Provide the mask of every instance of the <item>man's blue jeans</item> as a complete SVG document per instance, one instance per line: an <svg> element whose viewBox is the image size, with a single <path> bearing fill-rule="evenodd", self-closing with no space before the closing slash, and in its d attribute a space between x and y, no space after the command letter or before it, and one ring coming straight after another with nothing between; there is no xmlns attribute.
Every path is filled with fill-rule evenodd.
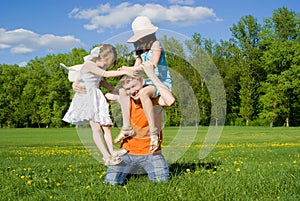
<svg viewBox="0 0 300 201"><path fill-rule="evenodd" d="M149 179L154 182L167 181L169 180L169 169L167 163L164 158L160 151L155 153L147 155L138 155L126 154L121 156L122 162L115 166L108 166L106 173L105 182L106 182L112 185L122 185L125 183L128 176L134 174L142 174L146 173Z"/></svg>

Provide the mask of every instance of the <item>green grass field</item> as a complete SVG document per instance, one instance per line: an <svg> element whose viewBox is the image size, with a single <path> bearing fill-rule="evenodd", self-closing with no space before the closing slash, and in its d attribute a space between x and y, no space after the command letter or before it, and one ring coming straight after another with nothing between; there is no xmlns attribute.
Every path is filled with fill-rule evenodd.
<svg viewBox="0 0 300 201"><path fill-rule="evenodd" d="M106 167L89 154L80 141L75 128L61 129L0 129L0 200L94 200L206 200L296 200L300 200L300 128L236 127L224 127L221 137L212 152L204 159L199 159L199 152L208 127L199 127L195 138L183 156L176 161L170 164L171 178L168 183L151 183L145 175L137 175L131 178L126 186L110 186L103 183ZM178 128L165 128L163 145L166 149L178 131ZM113 129L113 134L117 135L118 129Z"/></svg>

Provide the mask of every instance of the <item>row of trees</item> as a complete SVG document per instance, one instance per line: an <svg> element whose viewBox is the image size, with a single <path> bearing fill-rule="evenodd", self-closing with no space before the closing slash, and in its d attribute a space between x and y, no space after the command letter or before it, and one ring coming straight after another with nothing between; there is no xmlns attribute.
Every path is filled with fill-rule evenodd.
<svg viewBox="0 0 300 201"><path fill-rule="evenodd" d="M165 126L188 125L207 125L212 124L217 125L225 123L227 125L300 126L300 19L299 14L282 7L274 11L272 16L264 21L262 25L257 22L256 18L250 15L242 17L238 22L231 27L232 37L227 41L222 40L218 42L208 39L202 38L199 33L195 33L190 40L180 41L173 37L164 36L161 40L164 46L174 82L174 94L177 100L174 105L165 109ZM32 60L24 67L4 64L0 65L0 127L60 127L68 125L61 120L69 105L73 94L71 84L67 79L67 72L59 67L60 62L70 65L81 63L83 57L88 53L83 49L74 49L68 54L47 55L43 58L36 58ZM129 53L129 48L125 45L116 45L119 57L116 68L125 65L133 65L133 58ZM122 120L117 104L111 104L112 117L117 124ZM113 86L117 86L118 78L106 80Z"/></svg>

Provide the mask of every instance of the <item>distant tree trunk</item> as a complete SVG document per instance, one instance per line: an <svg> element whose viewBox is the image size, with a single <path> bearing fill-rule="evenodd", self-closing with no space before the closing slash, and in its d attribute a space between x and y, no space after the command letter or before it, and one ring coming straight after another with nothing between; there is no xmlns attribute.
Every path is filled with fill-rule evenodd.
<svg viewBox="0 0 300 201"><path fill-rule="evenodd" d="M287 116L286 121L286 127L289 127L289 118Z"/></svg>
<svg viewBox="0 0 300 201"><path fill-rule="evenodd" d="M274 121L275 117L275 114L277 105L277 101L276 96L275 96L273 104L273 110L271 118L270 126L272 129Z"/></svg>
<svg viewBox="0 0 300 201"><path fill-rule="evenodd" d="M273 126L273 117L272 120L270 123L270 128L274 127Z"/></svg>

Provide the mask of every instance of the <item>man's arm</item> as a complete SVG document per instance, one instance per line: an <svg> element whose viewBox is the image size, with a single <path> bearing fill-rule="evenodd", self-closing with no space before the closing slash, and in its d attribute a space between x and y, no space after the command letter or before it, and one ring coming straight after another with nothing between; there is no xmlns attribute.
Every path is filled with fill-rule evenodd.
<svg viewBox="0 0 300 201"><path fill-rule="evenodd" d="M106 80L102 79L100 83L101 85L102 86L108 90L115 94L116 93L118 93L118 89L115 88L109 84Z"/></svg>
<svg viewBox="0 0 300 201"><path fill-rule="evenodd" d="M78 79L72 83L72 87L75 92L81 94L86 94L87 92L85 86L80 85L80 84L82 81L82 79Z"/></svg>
<svg viewBox="0 0 300 201"><path fill-rule="evenodd" d="M157 89L160 93L160 98L159 96L158 104L162 106L171 106L175 101L175 99L171 92L159 79L155 74L154 71L153 66L151 62L145 62L143 65L143 69L146 74L157 88Z"/></svg>

